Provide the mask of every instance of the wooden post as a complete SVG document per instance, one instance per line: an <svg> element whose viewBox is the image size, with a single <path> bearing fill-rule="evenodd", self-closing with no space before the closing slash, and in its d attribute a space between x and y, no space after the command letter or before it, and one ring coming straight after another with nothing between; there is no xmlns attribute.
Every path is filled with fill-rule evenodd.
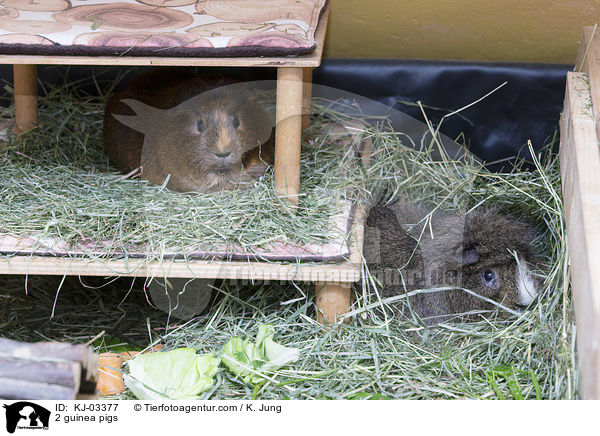
<svg viewBox="0 0 600 436"><path fill-rule="evenodd" d="M298 200L300 177L300 160L301 142L303 83L303 68L289 67L279 67L278 72L276 107L276 121L274 179L275 189L278 194L287 198L293 206L297 206Z"/></svg>
<svg viewBox="0 0 600 436"><path fill-rule="evenodd" d="M320 323L336 323L338 317L346 313L350 307L352 301L352 297L351 293L352 283L335 283L331 282L325 283L316 283L316 294L317 318ZM350 319L346 319L345 322L348 323Z"/></svg>
<svg viewBox="0 0 600 436"><path fill-rule="evenodd" d="M584 399L600 399L600 310L600 283L595 275L600 267L600 152L596 132L596 123L590 105L591 97L588 87L587 75L582 73L568 73L565 102L560 124L560 162L569 257L571 268L571 283L577 327L577 346L581 376L581 394Z"/></svg>
<svg viewBox="0 0 600 436"><path fill-rule="evenodd" d="M309 67L303 69L303 104L302 129L307 129L310 125L311 108L312 88L312 77L313 69Z"/></svg>
<svg viewBox="0 0 600 436"><path fill-rule="evenodd" d="M38 123L37 86L37 65L15 64L13 67L14 78L15 122L15 132L21 133L32 128Z"/></svg>
<svg viewBox="0 0 600 436"><path fill-rule="evenodd" d="M335 323L340 315L344 315L350 308L352 301L352 282L339 283L333 282L317 282L316 286L317 294L316 293L317 318L320 323ZM363 206L359 202L356 206L354 213L354 222L348 242L350 246L350 263L360 268L362 261L362 254L364 231L367 213ZM342 146L351 146L354 136L367 127L363 122L333 126L331 130L336 141ZM372 144L370 138L363 138L358 150L363 165L367 166L370 162ZM351 318L346 318L344 322L349 323Z"/></svg>

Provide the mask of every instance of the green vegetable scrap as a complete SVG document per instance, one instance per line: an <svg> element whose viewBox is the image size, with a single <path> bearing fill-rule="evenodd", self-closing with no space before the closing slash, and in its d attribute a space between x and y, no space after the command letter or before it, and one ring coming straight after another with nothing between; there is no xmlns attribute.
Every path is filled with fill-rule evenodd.
<svg viewBox="0 0 600 436"><path fill-rule="evenodd" d="M294 348L286 347L276 343L272 340L276 329L271 325L260 324L255 342L251 342L248 338L244 340L236 336L231 338L224 347L221 357L224 364L230 371L239 377L245 382L251 384L257 384L265 381L266 374L277 370L286 364L297 361L299 357L299 348Z"/></svg>
<svg viewBox="0 0 600 436"><path fill-rule="evenodd" d="M124 380L126 385L139 400L160 400L171 399L192 400L199 399L199 394L211 388L214 383L214 377L218 371L220 359L215 357L214 353L203 355L197 355L195 350L191 348L181 348L170 351L141 354L127 362L130 374L124 374Z"/></svg>

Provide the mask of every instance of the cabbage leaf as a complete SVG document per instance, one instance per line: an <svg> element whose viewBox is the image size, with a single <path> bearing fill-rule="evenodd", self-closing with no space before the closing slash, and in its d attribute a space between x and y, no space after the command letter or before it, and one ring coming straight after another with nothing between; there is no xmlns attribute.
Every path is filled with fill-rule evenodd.
<svg viewBox="0 0 600 436"><path fill-rule="evenodd" d="M195 350L191 348L180 348L170 351L141 354L128 361L129 373L124 375L125 384L139 400L164 400L171 399L192 400L199 399L201 393L211 388L214 383L214 377L218 371L221 359L215 357L214 353L203 355L197 355Z"/></svg>
<svg viewBox="0 0 600 436"><path fill-rule="evenodd" d="M224 347L221 356L223 363L231 372L239 377L245 382L249 384L257 384L265 381L268 373L275 371L287 364L298 360L299 356L299 349L283 346L273 341L275 329L272 325L268 325L260 324L255 342L253 342L248 338L243 340L236 336L231 338Z"/></svg>

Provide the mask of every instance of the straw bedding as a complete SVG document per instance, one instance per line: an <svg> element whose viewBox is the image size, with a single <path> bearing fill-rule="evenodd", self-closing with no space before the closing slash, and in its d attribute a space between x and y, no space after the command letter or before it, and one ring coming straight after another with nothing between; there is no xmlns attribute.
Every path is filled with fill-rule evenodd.
<svg viewBox="0 0 600 436"><path fill-rule="evenodd" d="M535 156L534 170L498 174L489 172L472 160L431 159L437 145L434 134L415 142L386 128L384 123L375 123L363 133L372 141L373 155L369 167L355 166L349 152L327 141L327 121L336 117L325 102L315 103L316 118L304 150L301 207L297 216L285 212L272 192L269 172L252 191L219 195L177 195L136 180L123 179L109 167L99 145L101 99L80 94L73 84L50 90L42 102L42 126L17 143L10 136L0 150L0 194L3 204L0 220L1 231L59 236L64 239L107 237L118 247L149 240L149 252L158 253L169 244L178 244L183 251L195 240L218 243L223 236L244 244L259 245L272 235L284 234L298 242L318 241L327 235L328 216L343 199L372 202L373 196L404 197L450 209L467 209L494 205L537 225L540 235L535 242L545 258L544 290L527 310L517 315L498 308L474 322L452 322L429 328L409 320L385 317L376 308L383 303L365 265L362 282L355 287L350 323L327 329L316 323L312 285L299 283L246 284L224 281L213 281L213 301L203 313L187 321L176 320L150 306L139 280L54 277L0 277L0 325L4 335L19 340L93 341L99 352L126 346L143 348L159 342L167 349L190 345L201 352L218 351L231 335L254 335L260 322L276 325L278 342L301 348L300 361L273 374L273 380L254 389L222 372L215 387L203 397L212 399L339 398L353 399L404 398L545 398L560 399L577 398L578 373L575 351L575 328L570 290L558 161L551 144ZM198 222L204 207L211 207L211 227ZM10 118L10 107L2 115Z"/></svg>

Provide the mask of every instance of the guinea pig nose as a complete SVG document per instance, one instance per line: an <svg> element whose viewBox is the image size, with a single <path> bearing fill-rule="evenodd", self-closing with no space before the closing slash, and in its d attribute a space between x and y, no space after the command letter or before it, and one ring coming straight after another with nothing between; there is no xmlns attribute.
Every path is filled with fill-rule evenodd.
<svg viewBox="0 0 600 436"><path fill-rule="evenodd" d="M230 152L218 152L214 154L220 158L226 158L232 153Z"/></svg>

